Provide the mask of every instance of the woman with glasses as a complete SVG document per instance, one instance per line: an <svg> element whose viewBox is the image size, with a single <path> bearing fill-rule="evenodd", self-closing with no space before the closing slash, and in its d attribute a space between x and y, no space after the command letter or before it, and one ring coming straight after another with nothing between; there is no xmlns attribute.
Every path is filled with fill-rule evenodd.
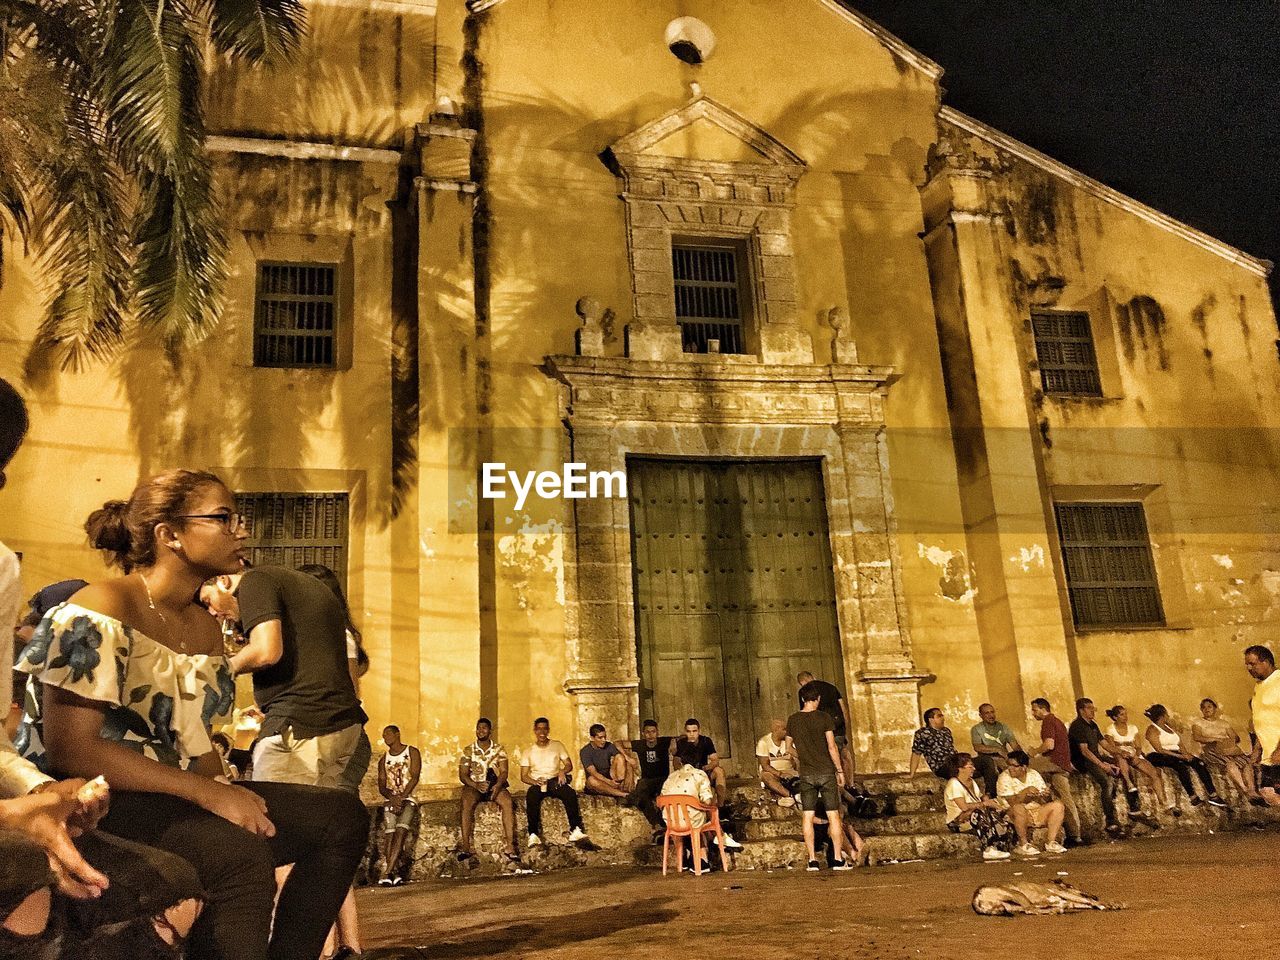
<svg viewBox="0 0 1280 960"><path fill-rule="evenodd" d="M193 867L206 893L206 906L192 932L189 955L212 960L316 960L365 848L368 816L356 797L337 790L278 783L228 784L209 738L210 721L230 709L235 694L218 623L196 600L201 583L240 570L244 526L227 487L211 473L175 469L140 483L128 501L109 501L85 524L91 540L123 574L88 586L46 615L18 665L42 682L42 739L51 766L66 776L105 777L113 789L112 805L100 828L178 855ZM273 927L274 865L296 864L276 906Z"/></svg>
<svg viewBox="0 0 1280 960"><path fill-rule="evenodd" d="M1001 801L983 796L981 787L974 780L975 766L972 756L967 753L953 753L946 765L946 771L950 776L944 788L944 797L947 827L954 832L973 833L983 848L983 859L989 861L1009 859L1015 836L1015 832Z"/></svg>

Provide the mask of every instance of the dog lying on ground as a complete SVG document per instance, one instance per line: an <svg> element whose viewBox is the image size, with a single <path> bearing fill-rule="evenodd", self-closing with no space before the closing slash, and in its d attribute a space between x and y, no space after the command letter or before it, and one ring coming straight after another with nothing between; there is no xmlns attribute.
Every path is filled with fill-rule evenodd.
<svg viewBox="0 0 1280 960"><path fill-rule="evenodd" d="M1107 902L1086 893L1059 879L1048 884L1019 880L1003 885L984 885L975 891L972 902L972 909L980 915L999 916L1011 916L1029 914L1060 914L1081 910L1110 910L1123 909L1126 904Z"/></svg>

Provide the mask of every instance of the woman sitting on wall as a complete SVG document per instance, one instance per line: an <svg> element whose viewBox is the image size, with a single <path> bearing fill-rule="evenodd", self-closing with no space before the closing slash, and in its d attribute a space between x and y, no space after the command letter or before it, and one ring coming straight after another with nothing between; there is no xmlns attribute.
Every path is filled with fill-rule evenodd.
<svg viewBox="0 0 1280 960"><path fill-rule="evenodd" d="M1111 722L1103 733L1108 745L1111 749L1131 796L1137 793L1139 774L1151 786L1160 807L1176 817L1182 814L1176 803L1168 799L1162 775L1143 755L1138 746L1140 727L1129 722L1126 708L1122 705L1116 705L1105 711Z"/></svg>
<svg viewBox="0 0 1280 960"><path fill-rule="evenodd" d="M1160 704L1154 704L1143 713L1151 722L1145 733L1147 744L1147 758L1154 766L1174 770L1193 807L1205 802L1196 794L1191 775L1193 770L1202 783L1209 804L1224 808L1228 805L1219 797L1208 768L1203 760L1188 753L1183 749L1180 736L1171 726L1166 708Z"/></svg>
<svg viewBox="0 0 1280 960"><path fill-rule="evenodd" d="M1242 749L1240 736L1226 719L1221 716L1217 703L1209 697L1200 702L1202 717L1194 721L1191 729L1193 738L1202 745L1202 756L1206 762L1223 770L1227 778L1254 806L1266 806L1257 789L1258 769L1247 752Z"/></svg>
<svg viewBox="0 0 1280 960"><path fill-rule="evenodd" d="M194 868L206 893L206 906L191 934L190 956L215 960L316 960L364 850L368 817L358 798L342 791L281 783L228 784L208 733L212 718L229 710L235 693L218 624L195 600L202 582L240 569L243 525L230 490L213 474L177 469L142 482L127 502L112 500L90 517L86 527L94 546L104 550L125 575L90 585L46 615L18 665L42 682L42 740L52 767L68 776L105 777L114 789L111 808L100 829L177 854ZM280 896L272 923L274 865L296 864Z"/></svg>
<svg viewBox="0 0 1280 960"><path fill-rule="evenodd" d="M954 753L946 765L950 776L944 788L944 796L947 827L954 832L973 833L982 845L984 861L1010 859L1009 850L1015 841L1015 831L1000 800L983 797L981 789L974 781L975 767L972 756L967 753Z"/></svg>

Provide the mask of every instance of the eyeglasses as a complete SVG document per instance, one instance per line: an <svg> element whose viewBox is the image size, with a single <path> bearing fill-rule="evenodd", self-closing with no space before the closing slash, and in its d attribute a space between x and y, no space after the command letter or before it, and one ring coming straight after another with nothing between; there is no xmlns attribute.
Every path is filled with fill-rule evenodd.
<svg viewBox="0 0 1280 960"><path fill-rule="evenodd" d="M180 515L174 519L204 519L220 521L227 533L234 533L246 527L248 518L239 513L220 512L211 514L191 515Z"/></svg>

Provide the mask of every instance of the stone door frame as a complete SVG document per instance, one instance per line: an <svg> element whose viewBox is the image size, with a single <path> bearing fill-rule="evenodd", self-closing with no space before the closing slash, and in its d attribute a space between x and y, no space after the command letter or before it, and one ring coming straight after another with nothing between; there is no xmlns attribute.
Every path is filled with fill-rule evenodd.
<svg viewBox="0 0 1280 960"><path fill-rule="evenodd" d="M883 396L895 376L891 368L854 365L777 365L700 357L696 360L648 361L623 358L559 356L547 358L547 371L561 382L565 462L584 462L589 470L625 471L627 456L753 459L814 458L821 460L832 555L838 626L846 676L835 679L844 685L854 720L853 749L861 770L894 769L902 765L918 720L920 675L913 665L903 600L884 435ZM639 735L639 685L628 499L573 499L565 547L566 620L568 674L564 686L572 700L577 734L584 737L591 722L605 723L613 739Z"/></svg>

